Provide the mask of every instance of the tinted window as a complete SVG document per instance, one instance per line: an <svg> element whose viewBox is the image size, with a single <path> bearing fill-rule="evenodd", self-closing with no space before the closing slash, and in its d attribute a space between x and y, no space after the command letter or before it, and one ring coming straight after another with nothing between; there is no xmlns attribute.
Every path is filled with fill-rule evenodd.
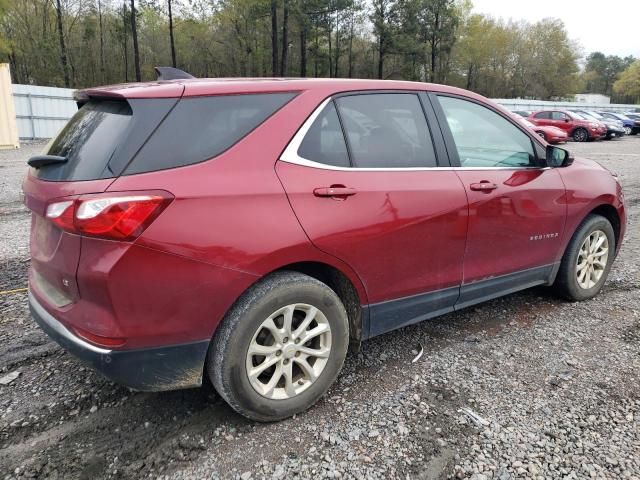
<svg viewBox="0 0 640 480"><path fill-rule="evenodd" d="M349 160L345 141L338 116L333 102L330 102L315 120L305 136L298 150L298 155L303 158L328 165L345 167L349 167Z"/></svg>
<svg viewBox="0 0 640 480"><path fill-rule="evenodd" d="M131 174L166 169L197 163L215 157L233 145L259 125L294 96L293 92L278 94L251 94L182 98L123 173Z"/></svg>
<svg viewBox="0 0 640 480"><path fill-rule="evenodd" d="M443 109L457 148L462 167L515 167L532 166L536 162L531 138L505 118L490 109L473 102L450 97L439 97L440 103Z"/></svg>
<svg viewBox="0 0 640 480"><path fill-rule="evenodd" d="M561 112L554 111L552 114L551 118L554 120L558 120L562 121L569 118L567 115Z"/></svg>
<svg viewBox="0 0 640 480"><path fill-rule="evenodd" d="M542 119L551 119L551 112L540 112L535 115L535 118Z"/></svg>
<svg viewBox="0 0 640 480"><path fill-rule="evenodd" d="M52 142L47 150L47 154L67 157L67 162L33 170L33 174L40 178L48 180L84 180L100 178L130 123L132 116L132 111L128 103L123 101L90 101L80 108Z"/></svg>
<svg viewBox="0 0 640 480"><path fill-rule="evenodd" d="M416 94L364 94L342 97L336 100L350 148L351 157L354 167L384 168L415 167L430 167L436 165L435 155L427 123L418 98Z"/></svg>

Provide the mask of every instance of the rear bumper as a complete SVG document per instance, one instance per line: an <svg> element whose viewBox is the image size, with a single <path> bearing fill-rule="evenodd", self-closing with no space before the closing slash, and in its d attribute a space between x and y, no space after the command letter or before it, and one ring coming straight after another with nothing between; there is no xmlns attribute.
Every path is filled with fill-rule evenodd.
<svg viewBox="0 0 640 480"><path fill-rule="evenodd" d="M201 386L205 360L209 344L208 340L184 344L134 350L111 350L95 346L78 337L44 309L31 292L29 292L29 305L33 318L49 336L70 353L89 364L96 370L115 382L136 390L145 391L160 391L196 387Z"/></svg>

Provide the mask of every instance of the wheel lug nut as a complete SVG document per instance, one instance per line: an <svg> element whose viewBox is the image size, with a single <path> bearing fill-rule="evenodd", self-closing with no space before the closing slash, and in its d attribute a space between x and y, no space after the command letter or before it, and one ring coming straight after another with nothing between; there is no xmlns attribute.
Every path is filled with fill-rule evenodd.
<svg viewBox="0 0 640 480"><path fill-rule="evenodd" d="M285 337L283 340L284 343L287 343L289 339L287 338L289 337Z"/></svg>
<svg viewBox="0 0 640 480"><path fill-rule="evenodd" d="M289 363L289 360L288 359L284 359L283 363L285 364L285 365Z"/></svg>
<svg viewBox="0 0 640 480"><path fill-rule="evenodd" d="M303 385L304 384L303 380L299 380L298 383L299 385Z"/></svg>
<svg viewBox="0 0 640 480"><path fill-rule="evenodd" d="M282 354L281 350L279 350L276 352L276 356L280 356Z"/></svg>
<svg viewBox="0 0 640 480"><path fill-rule="evenodd" d="M294 338L294 342L297 344L300 343L300 338L296 338L295 340Z"/></svg>
<svg viewBox="0 0 640 480"><path fill-rule="evenodd" d="M300 356L300 352L298 351L295 353L295 357L299 357Z"/></svg>

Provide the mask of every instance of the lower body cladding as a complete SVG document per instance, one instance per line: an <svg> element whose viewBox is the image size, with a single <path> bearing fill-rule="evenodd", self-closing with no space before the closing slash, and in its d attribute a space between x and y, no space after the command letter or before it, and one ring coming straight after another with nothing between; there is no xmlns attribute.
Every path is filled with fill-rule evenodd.
<svg viewBox="0 0 640 480"><path fill-rule="evenodd" d="M174 345L126 350L112 350L94 345L77 336L47 311L38 301L33 293L29 291L29 305L33 317L43 330L67 351L84 361L113 381L138 391L161 391L197 387L201 386L210 340L206 340ZM512 273L468 284L380 303L363 306L363 340L392 330L451 312L507 294L538 285L553 283L559 265L558 263Z"/></svg>
<svg viewBox="0 0 640 480"><path fill-rule="evenodd" d="M95 346L78 337L45 310L30 291L29 296L29 305L33 318L48 335L66 350L115 382L133 389L143 391L163 391L201 386L204 366L210 340L205 340L186 344L131 350L111 350Z"/></svg>

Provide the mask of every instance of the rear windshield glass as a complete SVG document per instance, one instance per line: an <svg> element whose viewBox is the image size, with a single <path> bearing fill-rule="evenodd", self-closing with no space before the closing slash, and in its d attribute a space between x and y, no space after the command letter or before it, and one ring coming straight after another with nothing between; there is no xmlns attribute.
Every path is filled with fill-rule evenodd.
<svg viewBox="0 0 640 480"><path fill-rule="evenodd" d="M154 171L197 163L215 157L229 148L258 126L296 95L293 93L274 93L270 94L248 94L183 98L160 125L142 149L125 170L124 175Z"/></svg>
<svg viewBox="0 0 640 480"><path fill-rule="evenodd" d="M67 161L63 164L34 170L35 176L50 180L79 180L100 178L124 133L127 129L132 117L132 111L128 103L123 101L89 101L75 114L50 145L47 154L66 157Z"/></svg>

